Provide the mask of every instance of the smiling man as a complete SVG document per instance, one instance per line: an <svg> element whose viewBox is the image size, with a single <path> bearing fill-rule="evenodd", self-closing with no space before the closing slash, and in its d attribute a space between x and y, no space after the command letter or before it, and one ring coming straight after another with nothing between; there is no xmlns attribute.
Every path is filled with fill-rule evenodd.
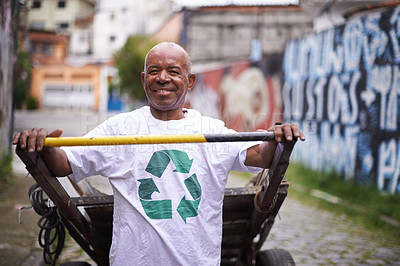
<svg viewBox="0 0 400 266"><path fill-rule="evenodd" d="M110 253L110 265L220 265L222 230L222 206L226 181L230 170L257 172L269 167L277 144L284 137L290 141L296 136L305 141L305 136L294 123L271 127L277 141L260 143L248 142L140 145L96 147L78 147L52 148L42 146L46 136L58 137L63 133L60 129L49 133L46 129L27 130L15 135L13 142L30 151L39 151L54 174L58 176L69 175L71 179L77 182L91 175L102 175L108 177L114 192L114 212L112 245ZM183 108L187 92L195 86L196 76L191 71L191 64L189 56L183 48L176 44L167 42L159 44L151 49L146 56L144 71L141 75L142 83L147 96L149 105L133 111L117 115L109 119L87 134L88 137L99 136L228 133L233 131L225 127L223 121L203 116L196 110Z"/></svg>
<svg viewBox="0 0 400 266"><path fill-rule="evenodd" d="M187 92L191 90L195 84L196 78L195 74L191 73L191 69L189 57L185 50L179 46L171 43L161 43L150 50L145 59L145 70L141 73L142 82L148 101L152 115L160 120L174 120L183 118L185 114L181 111L185 101Z"/></svg>

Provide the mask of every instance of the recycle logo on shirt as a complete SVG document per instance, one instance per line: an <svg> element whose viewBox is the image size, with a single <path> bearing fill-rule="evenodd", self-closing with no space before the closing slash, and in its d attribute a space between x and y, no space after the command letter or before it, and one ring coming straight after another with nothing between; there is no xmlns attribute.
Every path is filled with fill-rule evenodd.
<svg viewBox="0 0 400 266"><path fill-rule="evenodd" d="M152 177L138 180L140 183L138 191L141 203L145 212L150 219L172 219L172 200L168 199L162 200L153 200L151 195L155 192L160 193ZM154 152L145 170L147 172L158 178L161 178L171 160L174 165L176 169L172 172L186 173L189 174L193 159L190 160L186 152L178 150L162 150L160 151ZM184 184L194 200L187 200L184 194L177 208L177 211L186 224L186 218L191 217L196 217L198 214L198 208L201 198L201 193L202 193L200 184L195 173L184 180Z"/></svg>

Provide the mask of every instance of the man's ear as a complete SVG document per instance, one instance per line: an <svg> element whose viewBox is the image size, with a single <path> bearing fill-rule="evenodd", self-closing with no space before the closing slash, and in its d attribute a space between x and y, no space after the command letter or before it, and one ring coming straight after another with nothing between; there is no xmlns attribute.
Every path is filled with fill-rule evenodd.
<svg viewBox="0 0 400 266"><path fill-rule="evenodd" d="M141 80L143 88L144 88L144 83L145 73L143 72L141 72Z"/></svg>
<svg viewBox="0 0 400 266"><path fill-rule="evenodd" d="M190 91L194 86L196 82L196 74L192 73L190 75L189 73L188 84L188 91Z"/></svg>

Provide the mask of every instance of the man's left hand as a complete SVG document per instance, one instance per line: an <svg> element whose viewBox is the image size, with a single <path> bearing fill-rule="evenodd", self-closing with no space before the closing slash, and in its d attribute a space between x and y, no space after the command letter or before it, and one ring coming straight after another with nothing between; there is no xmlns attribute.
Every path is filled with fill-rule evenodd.
<svg viewBox="0 0 400 266"><path fill-rule="evenodd" d="M304 141L306 140L305 136L301 130L299 128L297 124L293 123L293 124L286 123L282 125L278 124L277 124L269 128L268 131L270 131L274 132L276 142L281 142L284 137L287 141L292 141L294 137L295 138L300 138L300 140Z"/></svg>

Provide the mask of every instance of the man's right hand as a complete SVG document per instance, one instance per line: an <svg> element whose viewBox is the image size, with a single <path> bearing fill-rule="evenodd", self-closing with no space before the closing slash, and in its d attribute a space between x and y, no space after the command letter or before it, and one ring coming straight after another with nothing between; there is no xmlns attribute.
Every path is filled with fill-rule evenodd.
<svg viewBox="0 0 400 266"><path fill-rule="evenodd" d="M49 133L46 129L42 128L40 129L34 128L30 130L25 130L20 133L14 135L13 139L12 144L16 145L19 144L21 149L27 149L29 153L30 152L34 152L35 150L39 152L43 150L44 146L44 141L46 137L60 137L62 134L62 130L57 129Z"/></svg>
<svg viewBox="0 0 400 266"><path fill-rule="evenodd" d="M31 130L25 130L18 134L15 134L12 143L15 145L19 144L21 149L27 149L29 153L36 151L41 152L42 158L43 158L54 175L59 176L59 177L68 175L72 173L72 170L67 157L66 153L61 149L57 147L48 147L44 146L44 141L46 137L60 137L63 131L58 129L49 133L48 130L42 128L40 129L34 128Z"/></svg>

